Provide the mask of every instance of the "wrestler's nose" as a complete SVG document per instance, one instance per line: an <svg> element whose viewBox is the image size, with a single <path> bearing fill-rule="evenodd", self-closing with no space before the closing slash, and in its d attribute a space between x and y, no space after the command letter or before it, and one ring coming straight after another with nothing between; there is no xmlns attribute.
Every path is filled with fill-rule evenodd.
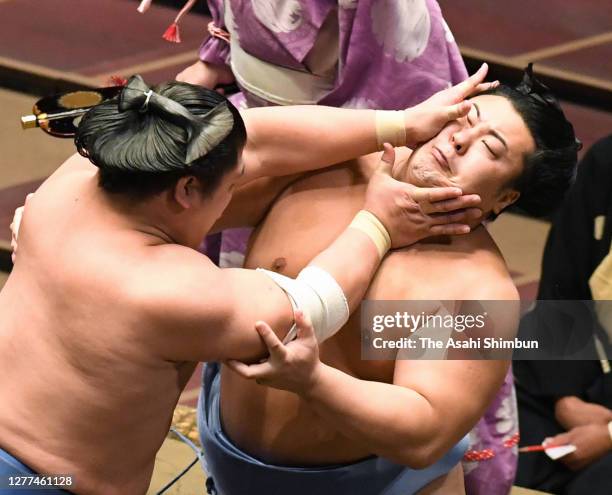
<svg viewBox="0 0 612 495"><path fill-rule="evenodd" d="M470 145L481 136L489 132L491 126L487 123L481 123L473 127L467 128L463 128L451 134L450 138L451 144L457 154L464 154L468 150Z"/></svg>
<svg viewBox="0 0 612 495"><path fill-rule="evenodd" d="M451 134L450 139L451 145L457 154L461 155L465 153L468 149L470 144L470 132L466 130L462 130Z"/></svg>

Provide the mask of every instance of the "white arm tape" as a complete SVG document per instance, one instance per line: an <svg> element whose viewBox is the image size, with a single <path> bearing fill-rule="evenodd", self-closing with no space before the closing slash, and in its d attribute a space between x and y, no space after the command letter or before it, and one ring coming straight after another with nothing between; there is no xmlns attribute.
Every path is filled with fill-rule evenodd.
<svg viewBox="0 0 612 495"><path fill-rule="evenodd" d="M336 281L327 271L315 266L308 266L299 273L297 278L293 279L269 270L259 268L257 269L271 278L288 296L294 310L299 309L305 313L311 320L317 340L320 343L333 336L348 320L350 314L348 303L342 289ZM294 324L285 338L285 343L294 339L297 334L297 328Z"/></svg>

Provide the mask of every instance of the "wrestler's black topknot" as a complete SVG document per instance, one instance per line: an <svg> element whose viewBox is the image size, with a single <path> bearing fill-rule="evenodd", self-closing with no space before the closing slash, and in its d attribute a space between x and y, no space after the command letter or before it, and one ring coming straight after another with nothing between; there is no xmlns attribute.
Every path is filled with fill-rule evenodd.
<svg viewBox="0 0 612 495"><path fill-rule="evenodd" d="M188 175L195 175L201 182L204 192L211 192L217 187L224 174L235 167L246 141L246 131L243 120L235 107L227 100L227 105L234 119L233 128L219 144L202 157L187 165L185 161L189 131L154 111L140 111L136 109L120 112L118 108L118 97L92 108L83 118L78 128L75 141L78 152L92 161L99 169L99 185L108 192L124 194L141 198L159 193L173 186L179 178ZM157 93L181 104L197 117L205 114L226 99L215 91L186 83L172 82L151 88Z"/></svg>

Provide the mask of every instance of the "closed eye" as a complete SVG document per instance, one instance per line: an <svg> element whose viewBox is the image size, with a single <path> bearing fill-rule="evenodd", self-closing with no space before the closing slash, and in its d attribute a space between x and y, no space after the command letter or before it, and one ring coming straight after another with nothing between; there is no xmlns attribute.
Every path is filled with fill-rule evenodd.
<svg viewBox="0 0 612 495"><path fill-rule="evenodd" d="M503 137L497 130L491 128L490 133L490 134L499 140L499 142L503 145L506 150L508 150L508 145L506 141ZM477 117L480 121L481 116L479 106L475 103L473 103L473 107L476 111ZM488 145L485 142L485 146L490 149ZM495 156L493 152L491 153Z"/></svg>
<svg viewBox="0 0 612 495"><path fill-rule="evenodd" d="M493 151L491 147L489 146L485 140L482 140L482 142L487 149L490 153L494 159L497 159L498 157Z"/></svg>

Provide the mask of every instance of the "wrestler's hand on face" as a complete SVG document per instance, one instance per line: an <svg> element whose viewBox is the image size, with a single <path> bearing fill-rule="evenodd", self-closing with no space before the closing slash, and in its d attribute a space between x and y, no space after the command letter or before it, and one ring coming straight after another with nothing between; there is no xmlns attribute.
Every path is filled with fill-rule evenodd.
<svg viewBox="0 0 612 495"><path fill-rule="evenodd" d="M184 82L205 87L209 89L213 89L220 84L229 84L235 81L232 71L227 67L198 60L193 64L177 74L176 79L179 82Z"/></svg>
<svg viewBox="0 0 612 495"><path fill-rule="evenodd" d="M488 70L487 64L483 64L477 72L464 81L456 85L435 94L423 102L411 108L405 110L407 145L413 148L437 135L448 122L466 116L470 110L472 104L464 99L475 94L495 87L499 85L498 81L487 83L483 82Z"/></svg>
<svg viewBox="0 0 612 495"><path fill-rule="evenodd" d="M31 193L26 196L25 204L15 210L12 222L10 225L11 235L11 244L12 254L11 256L13 264L15 262L17 253L18 245L18 236L24 209L27 204L28 200L34 195Z"/></svg>
<svg viewBox="0 0 612 495"><path fill-rule="evenodd" d="M226 365L243 378L255 380L259 384L300 394L308 390L316 381L317 374L321 365L318 345L313 328L308 318L300 311L296 311L295 320L298 330L296 339L285 345L279 339L267 323L260 321L256 323L255 327L266 346L270 357L264 362L257 364L249 365L233 360L227 361Z"/></svg>
<svg viewBox="0 0 612 495"><path fill-rule="evenodd" d="M546 447L550 447L571 444L576 446L576 450L558 460L564 464L571 470L579 470L599 459L612 450L612 441L606 424L590 424L576 427L565 433L560 434L550 439L545 443Z"/></svg>
<svg viewBox="0 0 612 495"><path fill-rule="evenodd" d="M386 142L379 166L371 178L367 188L364 209L374 214L383 224L390 234L392 248L405 247L430 236L464 234L470 232L469 222L480 217L482 213L478 207L481 201L479 195L462 195L461 189L454 187L444 187L422 188L392 179L391 172L395 158L394 148Z"/></svg>

